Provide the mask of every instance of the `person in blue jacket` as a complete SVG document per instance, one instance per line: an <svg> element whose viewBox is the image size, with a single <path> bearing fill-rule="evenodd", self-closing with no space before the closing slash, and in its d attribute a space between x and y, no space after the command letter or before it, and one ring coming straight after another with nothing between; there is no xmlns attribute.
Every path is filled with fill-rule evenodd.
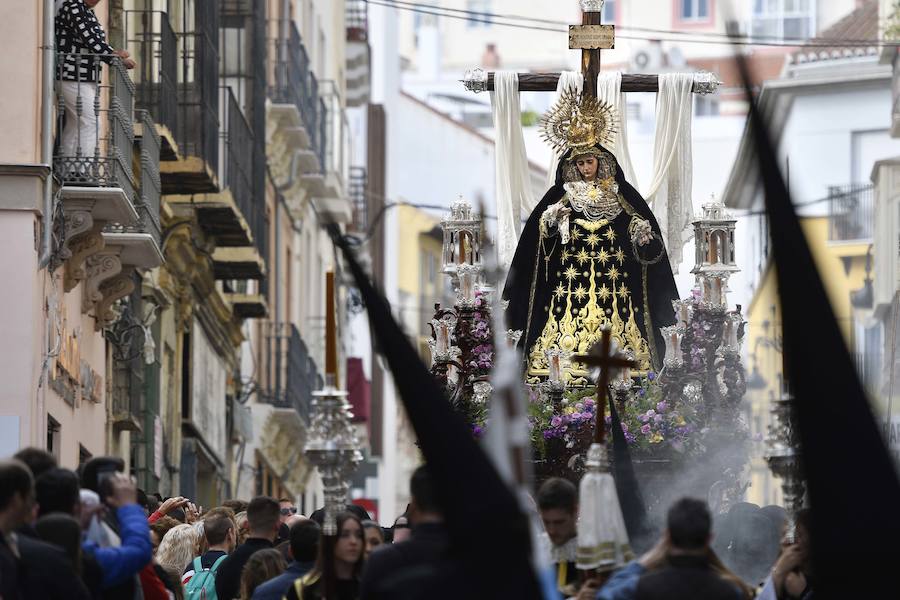
<svg viewBox="0 0 900 600"><path fill-rule="evenodd" d="M107 479L104 488L109 492L104 499L104 504L113 511L118 525L118 531L114 532L95 515L91 517L92 522L87 537L82 546L85 553L93 556L100 567L102 574L101 588L108 589L131 581L152 558L152 547L147 519L141 506L137 504L137 493L135 483L124 473L113 473ZM83 492L82 499L91 495Z"/></svg>

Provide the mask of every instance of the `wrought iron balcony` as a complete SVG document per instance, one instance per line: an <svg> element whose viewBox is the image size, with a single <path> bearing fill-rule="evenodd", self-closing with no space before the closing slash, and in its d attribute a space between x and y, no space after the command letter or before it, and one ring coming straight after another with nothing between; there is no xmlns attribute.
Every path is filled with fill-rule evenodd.
<svg viewBox="0 0 900 600"><path fill-rule="evenodd" d="M352 107L365 105L369 101L370 91L370 50L368 42L368 25L367 2L363 0L346 0L345 5L346 38L347 42L345 52L346 106Z"/></svg>
<svg viewBox="0 0 900 600"><path fill-rule="evenodd" d="M294 409L305 423L309 423L309 411L313 391L320 388L322 384L322 377L295 325L287 323L270 323L266 325L267 329L266 346L266 385L260 396L263 401L279 408Z"/></svg>
<svg viewBox="0 0 900 600"><path fill-rule="evenodd" d="M368 228L368 191L367 171L365 167L353 166L349 170L348 194L352 207L352 230L358 232L365 232Z"/></svg>
<svg viewBox="0 0 900 600"><path fill-rule="evenodd" d="M363 42L367 41L368 27L367 2L364 0L345 0L345 17L347 40L349 42Z"/></svg>
<svg viewBox="0 0 900 600"><path fill-rule="evenodd" d="M215 192L219 189L215 174L219 159L219 2L195 0L191 2L184 1L178 20L172 23L177 37L180 60L177 72L177 113L175 135L181 160L162 165L163 194L185 194Z"/></svg>
<svg viewBox="0 0 900 600"><path fill-rule="evenodd" d="M829 241L863 241L872 239L874 228L874 186L870 184L852 184L844 186L834 186L829 188L829 215L830 219L829 236Z"/></svg>
<svg viewBox="0 0 900 600"><path fill-rule="evenodd" d="M57 129L59 137L54 157L54 173L64 186L117 188L130 199L133 195L134 183L132 164L133 127L131 109L134 98L135 88L119 56L76 53L57 53ZM108 103L102 100L108 92Z"/></svg>
<svg viewBox="0 0 900 600"><path fill-rule="evenodd" d="M138 64L133 73L136 85L135 108L149 111L153 120L159 127L161 135L161 155L164 161L177 159L178 151L174 136L177 129L178 96L176 82L178 78L178 40L166 12L147 10L125 10L124 15L124 25L127 47Z"/></svg>
<svg viewBox="0 0 900 600"><path fill-rule="evenodd" d="M238 104L231 88L223 88L223 121L225 126L222 132L223 148L220 174L224 187L230 191L250 230L253 242L261 256L266 256L267 240L267 225L265 217L265 198L255 184L254 169L256 165L258 149L254 134Z"/></svg>
<svg viewBox="0 0 900 600"><path fill-rule="evenodd" d="M293 114L288 119L287 127L298 137L296 150L308 150L302 157L304 161L302 173L321 173L325 149L325 125L323 104L319 96L319 81L312 72L307 51L295 23L287 20L271 20L269 24L270 40L268 46L270 70L268 93L275 111L280 112L289 107Z"/></svg>

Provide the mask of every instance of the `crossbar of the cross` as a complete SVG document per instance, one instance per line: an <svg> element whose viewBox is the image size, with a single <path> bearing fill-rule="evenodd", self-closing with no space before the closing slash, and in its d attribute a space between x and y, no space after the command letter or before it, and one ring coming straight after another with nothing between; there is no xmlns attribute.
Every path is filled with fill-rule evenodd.
<svg viewBox="0 0 900 600"><path fill-rule="evenodd" d="M561 73L518 73L519 91L556 91ZM651 74L622 74L621 91L626 92L659 92L659 75ZM473 92L494 91L494 73L477 68L466 71L465 77L461 81L466 89ZM707 72L697 72L694 76L692 91L697 94L706 95L715 93L722 83L714 74Z"/></svg>

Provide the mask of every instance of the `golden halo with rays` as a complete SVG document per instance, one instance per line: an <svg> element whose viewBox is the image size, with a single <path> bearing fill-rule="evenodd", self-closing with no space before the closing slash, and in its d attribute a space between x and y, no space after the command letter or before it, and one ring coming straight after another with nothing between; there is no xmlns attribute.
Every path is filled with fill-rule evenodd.
<svg viewBox="0 0 900 600"><path fill-rule="evenodd" d="M617 132L618 112L613 106L594 97L584 95L571 87L562 93L558 101L541 119L542 138L561 156L568 150L572 151L571 158L582 155L599 144L611 149Z"/></svg>

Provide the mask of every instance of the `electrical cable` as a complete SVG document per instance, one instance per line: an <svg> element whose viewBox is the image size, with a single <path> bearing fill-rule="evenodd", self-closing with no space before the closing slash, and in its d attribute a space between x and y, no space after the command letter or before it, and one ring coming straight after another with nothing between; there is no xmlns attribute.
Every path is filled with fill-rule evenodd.
<svg viewBox="0 0 900 600"><path fill-rule="evenodd" d="M661 41L736 46L756 46L794 48L801 47L851 47L896 46L900 43L881 40L838 38L781 38L774 36L740 36L733 38L721 33L713 32L696 32L620 26L620 30L657 34L644 36L624 34L617 34L617 38L644 41ZM366 0L367 3L394 9L488 25L558 33L568 33L568 24L558 21L528 17L521 15L503 15L495 13L448 8L398 0ZM501 22L496 19L527 21L544 25L533 25L511 22ZM665 37L674 35L687 37ZM709 39L688 39L690 38L711 38Z"/></svg>

